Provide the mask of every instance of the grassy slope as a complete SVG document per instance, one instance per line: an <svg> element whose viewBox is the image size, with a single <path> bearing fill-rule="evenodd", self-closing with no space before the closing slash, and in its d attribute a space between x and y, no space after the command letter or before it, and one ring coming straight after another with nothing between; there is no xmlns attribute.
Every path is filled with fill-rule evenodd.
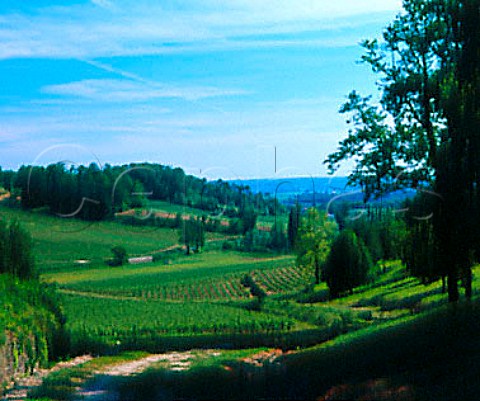
<svg viewBox="0 0 480 401"><path fill-rule="evenodd" d="M58 271L79 269L73 262L80 259L86 259L91 261L93 265L100 265L107 259L111 257L111 248L116 245L123 245L130 256L150 254L155 251L177 244L179 235L177 230L148 227L132 227L120 224L113 221L108 221L92 223L68 219L63 219L40 212L19 210L0 206L0 218L11 219L17 219L31 234L34 240L38 266L41 272ZM207 239L214 236L208 234Z"/></svg>
<svg viewBox="0 0 480 401"><path fill-rule="evenodd" d="M478 333L480 329L480 307L478 302L456 306L445 306L417 318L411 318L393 325L383 325L341 337L316 349L307 351L285 358L290 383L295 386L302 395L317 396L335 384L362 382L373 379L386 378L393 383L410 387L419 399L439 400L458 399L476 399L480 391L478 379L480 372L480 337Z"/></svg>
<svg viewBox="0 0 480 401"><path fill-rule="evenodd" d="M286 355L272 365L253 367L237 360L216 362L202 368L179 373L162 370L150 371L130 381L117 383L122 389L124 399L176 399L180 398L233 399L317 399L328 392L330 399L347 399L448 400L455 399L476 400L480 391L480 335L480 305L477 294L472 302L463 302L456 306L446 305L446 294L430 294L441 289L438 282L425 287L412 279L403 277L402 269L397 265L392 265L389 272L380 278L377 284L357 290L354 295L339 300L303 306L308 310L336 308L358 309L357 304L367 305L360 308L374 313L369 326L337 337L316 347ZM480 284L477 266L474 285L476 295ZM416 300L409 308L405 308L403 298ZM280 307L287 315L289 306L287 302ZM266 308L271 308L274 301L268 301ZM291 310L299 317L299 310ZM202 385L213 382L215 386Z"/></svg>
<svg viewBox="0 0 480 401"><path fill-rule="evenodd" d="M253 365L237 358L214 360L184 372L173 372L163 368L150 370L134 378L120 380L111 384L120 388L121 400L147 399L152 400L197 399L329 399L404 400L477 400L480 389L478 378L480 374L480 306L477 302L460 304L455 307L445 306L426 313L339 337L318 347L283 356L272 363L264 361L263 365ZM330 398L322 398L327 393Z"/></svg>

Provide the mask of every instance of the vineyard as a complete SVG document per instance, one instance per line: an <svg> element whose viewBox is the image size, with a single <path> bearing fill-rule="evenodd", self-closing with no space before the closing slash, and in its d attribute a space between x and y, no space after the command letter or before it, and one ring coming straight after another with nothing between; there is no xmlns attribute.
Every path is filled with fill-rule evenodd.
<svg viewBox="0 0 480 401"><path fill-rule="evenodd" d="M250 305L256 301L250 290L242 284L242 278L248 274L268 295L296 293L305 286L304 278L295 265L293 257L282 255L274 257L231 252L213 251L199 255L178 257L172 265L156 264L115 268L86 268L73 272L45 274L45 279L56 282L63 294L63 301L69 329L72 335L72 349L76 354L91 348L100 352L114 348L157 350L162 347L181 347L178 342L199 346L203 343L223 344L235 341L235 345L247 346L265 341L275 343L285 336L316 329L314 325L299 321L287 315L251 310Z"/></svg>
<svg viewBox="0 0 480 401"><path fill-rule="evenodd" d="M179 258L174 265L155 265L147 267L127 267L115 270L107 269L89 269L73 274L65 274L49 277L57 282L61 288L74 291L125 297L171 301L216 301L237 300L249 297L249 291L241 283L241 278L248 273L267 294L286 293L299 290L305 283L304 279L296 267L292 257L281 256L276 258L253 259L248 255L244 255L237 253L211 252L207 254L195 256L193 260L187 257Z"/></svg>
<svg viewBox="0 0 480 401"><path fill-rule="evenodd" d="M73 295L65 295L66 314L69 318L69 327L74 342L72 349L80 349L83 342L94 342L97 349L99 345L107 346L124 346L128 344L128 348L147 347L150 342L161 341L162 337L174 336L229 335L273 334L291 330L301 326L297 321L284 317L278 317L265 313L257 312L253 313L241 308L219 304L201 303L125 300L103 299L85 296Z"/></svg>

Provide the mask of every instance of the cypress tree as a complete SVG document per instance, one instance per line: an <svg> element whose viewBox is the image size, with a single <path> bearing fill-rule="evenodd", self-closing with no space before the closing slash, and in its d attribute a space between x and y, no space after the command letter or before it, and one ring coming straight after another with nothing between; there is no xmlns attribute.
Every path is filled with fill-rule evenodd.
<svg viewBox="0 0 480 401"><path fill-rule="evenodd" d="M354 287L363 284L368 281L370 271L373 267L373 263L367 248L361 239L357 236L353 230L347 229L342 231L332 244L331 250L324 267L323 276L330 290L331 297L335 298L348 291L352 292Z"/></svg>

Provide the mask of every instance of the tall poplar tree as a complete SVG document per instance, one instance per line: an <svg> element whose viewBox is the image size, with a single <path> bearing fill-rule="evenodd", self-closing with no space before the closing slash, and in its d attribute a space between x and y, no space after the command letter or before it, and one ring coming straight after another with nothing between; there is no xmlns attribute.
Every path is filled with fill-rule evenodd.
<svg viewBox="0 0 480 401"><path fill-rule="evenodd" d="M352 92L340 112L350 114L351 127L347 138L341 142L338 151L331 154L326 161L331 171L335 170L343 160L357 158L356 166L350 177L350 182L361 185L365 191L365 198L408 186L420 189L427 194L426 188L435 191L432 222L433 236L428 237L433 247L441 253L432 274L447 274L449 301L458 301L458 279L464 278L467 298L471 296L471 266L479 257L478 235L479 211L480 157L479 68L479 36L480 24L478 0L403 0L404 11L384 30L382 43L375 40L363 42L365 53L362 58L380 78L378 85L382 94L380 104L372 104L371 99Z"/></svg>

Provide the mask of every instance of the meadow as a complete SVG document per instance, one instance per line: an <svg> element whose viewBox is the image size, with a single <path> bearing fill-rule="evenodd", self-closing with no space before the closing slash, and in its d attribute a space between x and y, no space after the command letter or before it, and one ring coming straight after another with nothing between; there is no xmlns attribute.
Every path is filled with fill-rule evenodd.
<svg viewBox="0 0 480 401"><path fill-rule="evenodd" d="M125 247L129 256L139 256L152 254L158 251L178 244L178 231L173 229L150 227L136 227L120 224L114 221L87 222L76 219L67 219L47 214L45 209L30 211L6 207L0 204L0 218L19 221L25 229L29 231L33 238L37 265L40 273L70 271L78 269L79 265L74 261L87 260L89 265L102 266L106 260L112 256L111 247L119 245ZM207 233L206 239L221 238L218 234Z"/></svg>

